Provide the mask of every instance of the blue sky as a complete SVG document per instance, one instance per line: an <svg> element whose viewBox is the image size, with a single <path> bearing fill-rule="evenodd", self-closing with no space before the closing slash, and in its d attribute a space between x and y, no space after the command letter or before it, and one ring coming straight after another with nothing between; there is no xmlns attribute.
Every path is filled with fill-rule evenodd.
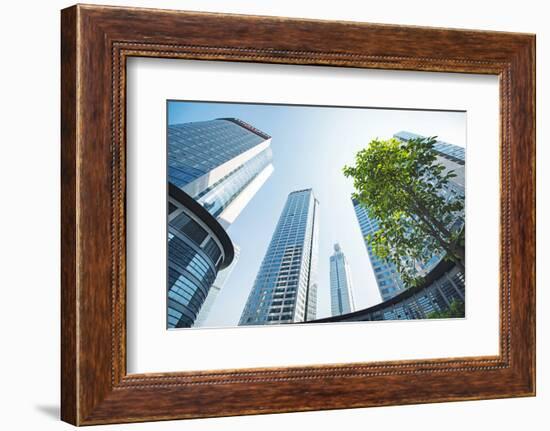
<svg viewBox="0 0 550 431"><path fill-rule="evenodd" d="M353 188L352 182L342 174L342 166L354 163L355 154L375 138L390 138L394 133L404 130L428 136L437 136L441 140L464 147L466 138L466 112L424 111L366 108L316 107L296 105L269 105L234 103L168 101L168 124L202 121L223 117L237 117L272 136L273 162L274 172L228 230L230 237L241 249L240 259L213 306L205 326L233 326L237 324L288 194L297 189L312 188L320 203L319 281L317 317L330 316L329 260L335 242L339 242L350 264L353 282L353 291L357 309L368 307L381 301L366 250L350 199Z"/></svg>

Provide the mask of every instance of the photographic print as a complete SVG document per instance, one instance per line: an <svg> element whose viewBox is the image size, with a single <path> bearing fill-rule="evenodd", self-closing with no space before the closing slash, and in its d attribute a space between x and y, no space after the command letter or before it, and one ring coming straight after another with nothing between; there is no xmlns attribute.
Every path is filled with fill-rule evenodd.
<svg viewBox="0 0 550 431"><path fill-rule="evenodd" d="M430 319L465 318L465 178L466 112L455 111L168 100L167 105L167 329Z"/></svg>

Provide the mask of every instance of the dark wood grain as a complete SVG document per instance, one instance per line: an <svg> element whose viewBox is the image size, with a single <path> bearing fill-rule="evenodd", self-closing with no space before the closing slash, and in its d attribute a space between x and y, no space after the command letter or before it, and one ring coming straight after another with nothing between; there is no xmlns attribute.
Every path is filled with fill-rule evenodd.
<svg viewBox="0 0 550 431"><path fill-rule="evenodd" d="M61 417L71 423L78 423L77 407L78 403L77 388L77 337L76 258L77 254L76 245L76 215L77 211L76 196L76 130L77 80L76 65L77 61L76 40L76 7L64 11L61 18L61 170L61 253L62 257L61 276L61 312L62 316L61 337Z"/></svg>
<svg viewBox="0 0 550 431"><path fill-rule="evenodd" d="M369 24L76 5L62 12L62 419L76 425L326 409L535 395L535 171L534 101L535 39L533 35ZM444 358L431 360L257 369L126 375L125 302L126 291L125 242L125 141L126 59L130 56L137 56L387 69L494 74L500 76L501 134L501 172L500 355L493 357Z"/></svg>

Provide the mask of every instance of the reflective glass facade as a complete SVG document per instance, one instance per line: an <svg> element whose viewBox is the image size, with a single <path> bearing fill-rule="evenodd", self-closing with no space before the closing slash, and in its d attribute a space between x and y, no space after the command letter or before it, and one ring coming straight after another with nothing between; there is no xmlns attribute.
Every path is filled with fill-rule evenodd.
<svg viewBox="0 0 550 431"><path fill-rule="evenodd" d="M266 140L267 139L255 133L228 119L215 119L215 120L178 124L168 126L168 176L171 183L181 188L226 162Z"/></svg>
<svg viewBox="0 0 550 431"><path fill-rule="evenodd" d="M207 209L214 217L218 217L254 179L262 171L271 164L272 158L271 148L268 148L232 171L227 175L207 189L205 190L196 197L199 203Z"/></svg>
<svg viewBox="0 0 550 431"><path fill-rule="evenodd" d="M227 228L233 219L237 216L270 173L272 157L269 135L238 119L225 118L206 121L172 125L168 126L168 183L193 199L208 212L194 211L170 194L168 208L168 313L167 324L169 328L193 326L206 301L207 309L211 307L217 295L209 295L218 277L218 271L230 264L224 255L220 240L212 229L212 223L221 229ZM230 212L231 218L224 218ZM203 318L209 313L205 310Z"/></svg>
<svg viewBox="0 0 550 431"><path fill-rule="evenodd" d="M172 125L168 127L168 181L181 189L195 199L215 217L220 219L225 211L248 186L270 167L272 162L271 139L269 135L238 119L229 118ZM229 223L224 222L224 226L228 227ZM243 208L237 208L237 214Z"/></svg>
<svg viewBox="0 0 550 431"><path fill-rule="evenodd" d="M375 233L379 228L379 223L374 217L370 217L367 210L356 200L352 199L354 209L370 260L381 297L384 301L394 296L403 289L403 283L394 264L378 257L373 251L372 247L367 240L367 236Z"/></svg>
<svg viewBox="0 0 550 431"><path fill-rule="evenodd" d="M435 163L442 164L445 168L443 174L453 170L455 176L449 180L447 186L440 192L448 201L457 197L464 199L465 193L465 148L437 140L433 148L438 155ZM417 268L421 276L432 270L441 260L445 254L433 255L427 262L417 262ZM455 214L453 221L448 226L451 230L458 231L462 229L464 225L464 211ZM409 132L403 131L394 135L394 137L402 141L418 138L424 138L424 136Z"/></svg>
<svg viewBox="0 0 550 431"><path fill-rule="evenodd" d="M448 186L442 193L449 198L459 195L464 197L465 193L465 148L461 147L441 141L436 141L433 148L438 155L437 159L437 163L442 164L445 168L445 173L452 170L456 176L449 181ZM404 141L417 138L424 138L424 136L409 132L403 131L394 135L395 138Z"/></svg>
<svg viewBox="0 0 550 431"><path fill-rule="evenodd" d="M199 327L204 326L216 299L218 295L223 288L226 282L230 276L238 261L240 254L240 250L238 246L234 246L235 254L233 260L229 266L219 272L210 289L206 299L194 323L193 327Z"/></svg>
<svg viewBox="0 0 550 431"><path fill-rule="evenodd" d="M408 320L428 318L431 313L448 311L451 307L452 303L456 301L460 303L465 303L465 280L464 275L457 267L453 267L443 273L430 283L424 286L416 286L402 291L397 295L386 301L371 307L349 314L340 315L318 320L318 322L374 321L387 320Z"/></svg>
<svg viewBox="0 0 550 431"><path fill-rule="evenodd" d="M334 316L349 313L355 311L355 305L353 297L353 290L351 278L351 274L349 266L345 256L340 247L339 244L334 244L334 253L330 258L330 282L331 304L331 314Z"/></svg>
<svg viewBox="0 0 550 431"><path fill-rule="evenodd" d="M439 155L457 163L463 165L465 164L465 148L438 140L434 145L434 149ZM394 135L395 138L400 140L405 141L418 138L424 138L424 136L409 132L405 131L402 131L395 134Z"/></svg>
<svg viewBox="0 0 550 431"><path fill-rule="evenodd" d="M238 325L257 325L276 324L306 321L316 319L317 295L318 228L319 230L318 203L311 189L293 191L288 197L250 293Z"/></svg>
<svg viewBox="0 0 550 431"><path fill-rule="evenodd" d="M214 233L175 199L169 199L173 209L169 215L168 234L168 312L167 323L169 328L184 327L192 326L208 294L222 260L222 248L216 238Z"/></svg>

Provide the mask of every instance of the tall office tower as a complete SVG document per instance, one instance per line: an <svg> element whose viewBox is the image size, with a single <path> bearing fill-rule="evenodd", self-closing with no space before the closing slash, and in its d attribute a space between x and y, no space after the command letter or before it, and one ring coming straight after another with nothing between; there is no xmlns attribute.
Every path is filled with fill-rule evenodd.
<svg viewBox="0 0 550 431"><path fill-rule="evenodd" d="M356 200L352 198L352 201L361 232L365 243L371 264L382 300L385 301L393 297L404 289L403 283L394 264L378 257L374 252L371 245L368 241L367 236L375 233L379 228L379 224L376 218L369 216L367 209Z"/></svg>
<svg viewBox="0 0 550 431"><path fill-rule="evenodd" d="M456 176L450 180L449 189L464 196L465 188L465 148L452 144L437 140L434 145L433 148L437 155L437 163L441 164L445 167L445 171L453 170ZM417 138L424 138L424 136L405 131L395 133L393 137L401 141L405 141Z"/></svg>
<svg viewBox="0 0 550 431"><path fill-rule="evenodd" d="M355 307L353 295L353 291L350 268L348 264L347 260L338 243L334 244L334 253L330 258L330 281L331 303L331 310L332 316L335 316L348 313L355 311Z"/></svg>
<svg viewBox="0 0 550 431"><path fill-rule="evenodd" d="M318 235L319 227L319 204L311 189L293 191L288 197L250 293L238 325L262 325L309 321L316 318L317 294Z"/></svg>
<svg viewBox="0 0 550 431"><path fill-rule="evenodd" d="M214 120L172 125L168 126L168 181L176 186L197 201L215 217L225 229L232 223L254 195L273 172L271 144L271 137L241 120L233 118L223 118Z"/></svg>
<svg viewBox="0 0 550 431"><path fill-rule="evenodd" d="M438 155L456 163L463 165L465 164L465 148L452 144L437 140L434 145L434 149L438 154ZM424 136L417 134L405 131L401 131L393 135L398 140L405 141L418 138L424 138Z"/></svg>
<svg viewBox="0 0 550 431"><path fill-rule="evenodd" d="M450 179L446 187L441 191L441 195L448 200L457 198L458 197L464 200L465 194L465 148L437 140L432 148L437 154L436 163L443 165L445 174L452 170L456 176ZM423 276L432 270L441 260L445 254L434 254L431 258L424 262L417 262L417 270L420 276ZM465 215L463 210L455 214L453 220L447 227L452 231L459 231L463 229L465 220ZM418 138L424 138L424 136L404 131L395 134L394 137L402 141Z"/></svg>
<svg viewBox="0 0 550 431"><path fill-rule="evenodd" d="M372 248L366 239L367 235L375 233L379 228L378 220L369 216L368 211L356 201L352 199L355 211L374 272L381 296L384 301L401 292L405 288L394 264L379 258L373 253ZM434 149L437 154L436 163L442 164L445 168L444 173L453 170L456 176L449 181L448 186L441 192L448 200L457 196L464 198L465 190L465 150L461 147L438 140L434 145ZM419 276L423 276L430 272L443 258L444 254L433 254L431 258L423 262L416 262L416 270ZM457 213L449 228L460 231L464 225L464 212ZM423 136L403 131L395 134L394 138L404 141L416 138L423 138Z"/></svg>
<svg viewBox="0 0 550 431"><path fill-rule="evenodd" d="M238 119L226 118L207 121L172 125L168 126L168 294L167 327L174 328L193 326L198 314L206 299L219 271L230 265L234 256L234 248L226 230L271 174L272 170L271 136Z"/></svg>
<svg viewBox="0 0 550 431"><path fill-rule="evenodd" d="M207 319L216 300L219 294L233 271L238 261L240 254L240 248L235 245L234 248L234 256L233 260L229 266L218 273L216 279L212 285L205 301L201 308L193 326L196 327L204 327Z"/></svg>

